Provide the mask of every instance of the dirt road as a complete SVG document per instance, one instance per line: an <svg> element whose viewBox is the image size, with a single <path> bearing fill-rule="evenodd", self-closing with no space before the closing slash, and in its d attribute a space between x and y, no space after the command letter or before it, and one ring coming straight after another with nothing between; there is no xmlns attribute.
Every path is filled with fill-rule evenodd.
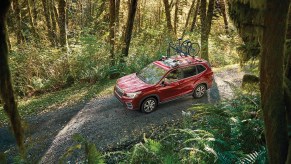
<svg viewBox="0 0 291 164"><path fill-rule="evenodd" d="M93 99L88 103L52 112L46 113L28 120L30 132L27 133L26 143L29 143L28 153L30 154L29 159L43 163L56 163L59 159L68 149L68 148L77 143L71 138L75 133L80 134L89 141L94 143L99 150L105 150L109 147L114 147L140 135L154 127L164 124L169 121L174 121L181 118L182 114L182 110L185 110L194 104L203 103L214 103L224 98L230 98L232 95L232 91L229 86L225 81L232 83L239 86L244 73L239 71L238 67L234 67L220 72L215 73L215 83L213 88L209 89L207 95L200 99L193 99L191 96L179 99L159 106L157 111L147 115L137 111L131 111L125 110L115 97L112 95ZM7 145L7 149L14 144Z"/></svg>

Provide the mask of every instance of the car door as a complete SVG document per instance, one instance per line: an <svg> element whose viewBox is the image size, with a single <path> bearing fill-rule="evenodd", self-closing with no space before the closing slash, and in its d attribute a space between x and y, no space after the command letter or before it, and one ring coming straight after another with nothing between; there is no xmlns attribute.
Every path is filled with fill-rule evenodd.
<svg viewBox="0 0 291 164"><path fill-rule="evenodd" d="M176 69L167 74L162 81L158 88L159 95L160 99L161 102L166 101L172 99L181 94L180 87L179 79L180 80L182 76L181 70L180 69Z"/></svg>
<svg viewBox="0 0 291 164"><path fill-rule="evenodd" d="M197 69L195 65L190 65L192 66L189 66L182 68L182 80L181 78L179 85L180 83L180 89L182 94L187 94L193 91L194 84L197 80L198 81L197 73Z"/></svg>

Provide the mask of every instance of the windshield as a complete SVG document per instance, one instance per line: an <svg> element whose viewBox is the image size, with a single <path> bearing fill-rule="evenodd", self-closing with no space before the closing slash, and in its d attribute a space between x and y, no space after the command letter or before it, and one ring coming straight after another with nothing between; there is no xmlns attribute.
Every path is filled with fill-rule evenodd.
<svg viewBox="0 0 291 164"><path fill-rule="evenodd" d="M141 71L137 73L137 77L146 83L150 84L154 84L158 83L163 76L164 76L167 71L163 69L152 63L150 64L146 67L141 70Z"/></svg>

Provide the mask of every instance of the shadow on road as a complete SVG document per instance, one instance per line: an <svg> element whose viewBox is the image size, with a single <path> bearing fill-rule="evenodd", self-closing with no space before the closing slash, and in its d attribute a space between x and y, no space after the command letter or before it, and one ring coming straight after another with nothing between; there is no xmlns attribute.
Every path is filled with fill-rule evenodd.
<svg viewBox="0 0 291 164"><path fill-rule="evenodd" d="M185 110L195 104L206 103L214 103L220 100L220 94L215 80L212 88L208 90L206 95L200 99L194 99L190 96L159 105L158 110L150 114L144 114L138 111L133 111L125 110L115 97L111 95L78 104L78 105L43 114L39 116L28 119L29 126L29 130L26 135L26 140L28 151L28 160L36 162L41 160L41 163L56 163L61 156L68 150L68 148L77 143L71 138L76 134L80 134L89 141L93 142L99 150L103 151L109 148L115 147L127 141L140 136L144 133L168 122L179 120L182 116L182 110ZM8 133L8 128L0 128L0 135L4 136L4 146L1 146L0 151L4 151L12 147L15 147L15 143L12 135Z"/></svg>

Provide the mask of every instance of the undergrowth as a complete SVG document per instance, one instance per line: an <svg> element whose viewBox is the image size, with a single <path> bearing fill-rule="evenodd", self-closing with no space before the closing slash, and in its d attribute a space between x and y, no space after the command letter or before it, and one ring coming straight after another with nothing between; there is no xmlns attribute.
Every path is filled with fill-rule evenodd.
<svg viewBox="0 0 291 164"><path fill-rule="evenodd" d="M260 100L258 96L245 94L240 93L237 97L214 105L210 104L196 105L189 109L191 112L183 114L184 118L182 125L175 128L167 129L166 133L154 138L148 138L144 137L143 141L134 145L131 149L122 151L105 153L102 157L110 163L200 163L267 163L266 152L263 130L263 122L261 117Z"/></svg>
<svg viewBox="0 0 291 164"><path fill-rule="evenodd" d="M71 87L58 91L45 94L24 99L21 99L18 103L19 114L23 117L31 116L46 112L55 110L82 103L84 103L90 100L95 97L106 95L112 92L114 84L115 84L115 80L106 80L108 81L94 83L94 85L86 83L82 83L76 84ZM8 123L8 119L4 112L0 106L0 128Z"/></svg>

